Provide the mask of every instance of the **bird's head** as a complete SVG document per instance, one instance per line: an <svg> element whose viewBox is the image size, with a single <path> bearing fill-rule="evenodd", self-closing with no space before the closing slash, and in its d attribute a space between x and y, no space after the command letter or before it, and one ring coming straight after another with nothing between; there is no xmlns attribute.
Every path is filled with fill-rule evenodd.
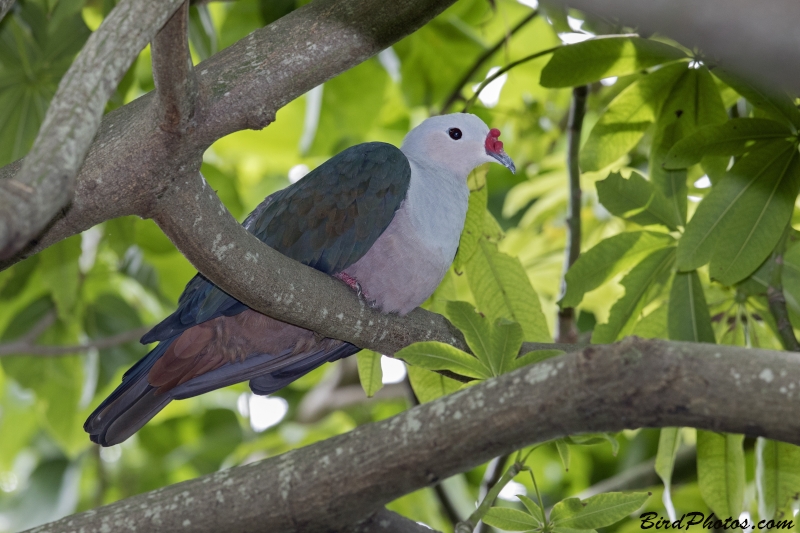
<svg viewBox="0 0 800 533"><path fill-rule="evenodd" d="M412 158L418 155L424 160L442 167L457 169L466 175L477 166L489 162L499 162L515 173L515 165L503 149L503 144L498 138L501 132L495 128L490 129L482 120L473 114L462 113L430 117L408 133L404 140L402 151Z"/></svg>

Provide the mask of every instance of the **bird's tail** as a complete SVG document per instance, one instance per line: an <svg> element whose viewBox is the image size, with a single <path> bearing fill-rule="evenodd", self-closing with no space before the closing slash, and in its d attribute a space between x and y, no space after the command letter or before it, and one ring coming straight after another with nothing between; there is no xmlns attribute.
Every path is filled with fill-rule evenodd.
<svg viewBox="0 0 800 533"><path fill-rule="evenodd" d="M108 398L102 402L87 419L83 428L89 434L92 441L103 446L110 446L121 443L143 426L170 402L172 398L169 393L156 394L156 388L150 385L147 379L147 374L157 360L177 337L177 335L162 342L126 372L121 383Z"/></svg>

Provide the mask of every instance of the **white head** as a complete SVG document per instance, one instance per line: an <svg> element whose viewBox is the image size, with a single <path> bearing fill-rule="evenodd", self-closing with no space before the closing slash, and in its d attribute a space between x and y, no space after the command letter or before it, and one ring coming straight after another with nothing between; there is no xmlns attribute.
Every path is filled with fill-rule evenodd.
<svg viewBox="0 0 800 533"><path fill-rule="evenodd" d="M477 116L465 113L455 113L446 115L430 117L408 133L405 138L401 149L407 157L422 165L450 169L465 177L476 167L487 162L499 162L515 173L515 166L511 159L503 150L503 144L498 139L500 131L496 129L491 129Z"/></svg>

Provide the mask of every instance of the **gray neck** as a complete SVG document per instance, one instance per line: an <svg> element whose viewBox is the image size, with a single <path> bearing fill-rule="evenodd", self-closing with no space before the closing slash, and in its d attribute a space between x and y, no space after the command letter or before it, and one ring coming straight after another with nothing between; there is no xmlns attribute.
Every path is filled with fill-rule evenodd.
<svg viewBox="0 0 800 533"><path fill-rule="evenodd" d="M407 154L411 167L411 177L407 197L401 209L407 209L410 220L420 242L432 251L440 251L449 261L455 256L460 236L463 229L468 206L469 192L466 175L461 171L417 161Z"/></svg>

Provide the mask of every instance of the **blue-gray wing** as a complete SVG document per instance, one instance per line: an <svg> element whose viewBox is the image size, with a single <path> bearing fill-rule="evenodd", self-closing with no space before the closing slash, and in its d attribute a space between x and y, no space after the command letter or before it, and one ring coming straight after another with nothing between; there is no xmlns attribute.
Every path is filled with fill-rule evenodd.
<svg viewBox="0 0 800 533"><path fill-rule="evenodd" d="M342 271L360 259L389 225L405 197L409 186L411 172L408 160L400 150L386 143L372 142L351 147L333 157L296 183L267 197L245 220L244 227L267 245L295 260L331 275ZM220 316L233 316L248 308L198 273L189 283L180 298L178 309L142 338L143 343L165 340L192 326Z"/></svg>

